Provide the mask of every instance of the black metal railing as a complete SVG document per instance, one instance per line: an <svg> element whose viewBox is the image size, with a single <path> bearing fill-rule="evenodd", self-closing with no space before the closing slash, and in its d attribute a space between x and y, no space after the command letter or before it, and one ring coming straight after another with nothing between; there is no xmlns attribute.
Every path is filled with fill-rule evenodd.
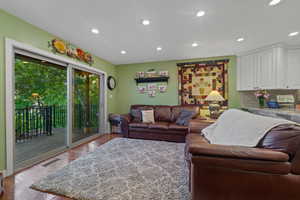
<svg viewBox="0 0 300 200"><path fill-rule="evenodd" d="M65 128L67 123L67 106L65 105L53 105L52 108L52 114L53 128Z"/></svg>
<svg viewBox="0 0 300 200"><path fill-rule="evenodd" d="M22 142L31 139L36 136L45 135L51 136L53 133L53 128L65 128L67 124L67 105L53 105L51 106L44 106L28 107L21 109L16 109L15 116L16 138L16 142ZM99 105L91 104L88 108L80 104L77 104L73 106L74 111L73 128L77 128L80 129L86 127L98 127L99 124L98 121Z"/></svg>
<svg viewBox="0 0 300 200"><path fill-rule="evenodd" d="M73 126L74 128L78 128L80 129L86 127L97 127L99 123L98 124L98 120L99 106L95 104L90 105L89 110L89 111L86 110L88 109L80 104L76 104L73 109L74 109L74 121Z"/></svg>
<svg viewBox="0 0 300 200"><path fill-rule="evenodd" d="M16 136L16 140L17 142L21 142L25 140L30 139L35 136L46 134L48 135L52 135L52 107L50 106L40 106L38 107L27 107L23 109L16 109L15 116Z"/></svg>

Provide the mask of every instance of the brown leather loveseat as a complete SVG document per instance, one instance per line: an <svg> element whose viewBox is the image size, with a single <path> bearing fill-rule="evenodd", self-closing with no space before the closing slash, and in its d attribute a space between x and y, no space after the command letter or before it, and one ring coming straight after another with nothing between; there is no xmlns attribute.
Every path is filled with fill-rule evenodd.
<svg viewBox="0 0 300 200"><path fill-rule="evenodd" d="M130 113L126 114L120 115L121 123L121 131L124 136L129 138L144 139L160 140L176 142L185 142L186 135L195 129L197 129L197 121L200 117L199 116L200 108L197 106L165 106L157 105L159 106L149 105L132 105L130 109ZM193 117L192 121L193 127L189 126L180 126L175 123L180 114L182 110L187 110L194 111L195 115ZM133 112L138 111L144 110L148 110L153 108L154 112L155 123L142 123L141 119L135 119Z"/></svg>
<svg viewBox="0 0 300 200"><path fill-rule="evenodd" d="M192 195L192 200L273 200L300 200L300 128L294 125L282 125L271 130L260 142L255 148L209 144L204 137L199 134L188 134L186 141L186 152L185 157L190 169L190 183Z"/></svg>

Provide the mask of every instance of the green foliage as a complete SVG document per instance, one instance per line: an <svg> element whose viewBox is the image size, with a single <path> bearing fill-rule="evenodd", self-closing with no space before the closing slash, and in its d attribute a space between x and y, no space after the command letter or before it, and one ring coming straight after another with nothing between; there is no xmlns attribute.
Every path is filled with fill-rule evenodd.
<svg viewBox="0 0 300 200"><path fill-rule="evenodd" d="M67 70L51 66L48 66L42 63L30 62L25 62L19 59L15 59L15 104L17 109L23 108L29 106L33 106L37 101L37 99L32 97L32 93L38 93L40 97L40 102L44 105L66 105L67 101Z"/></svg>
<svg viewBox="0 0 300 200"><path fill-rule="evenodd" d="M90 104L98 104L99 100L99 77L96 75L88 73L78 73L81 71L75 71L74 80L74 90L75 94L74 103L77 104L85 105Z"/></svg>
<svg viewBox="0 0 300 200"><path fill-rule="evenodd" d="M44 105L67 105L67 73L66 69L61 68L52 66L42 63L26 61L17 58L15 61L15 99L16 109L20 109L32 106L37 103L37 98L34 98L32 94L37 93L40 97L39 101ZM78 70L75 70L74 77L74 104L79 104L85 107L91 104L98 104L99 100L99 79L98 75L96 75Z"/></svg>

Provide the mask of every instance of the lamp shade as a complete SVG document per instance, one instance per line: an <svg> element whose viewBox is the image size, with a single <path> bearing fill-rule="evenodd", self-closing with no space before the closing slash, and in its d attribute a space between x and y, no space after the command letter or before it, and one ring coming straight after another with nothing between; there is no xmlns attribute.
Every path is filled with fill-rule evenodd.
<svg viewBox="0 0 300 200"><path fill-rule="evenodd" d="M210 93L205 99L205 101L225 101L225 100L220 94L218 91L215 90L211 92Z"/></svg>

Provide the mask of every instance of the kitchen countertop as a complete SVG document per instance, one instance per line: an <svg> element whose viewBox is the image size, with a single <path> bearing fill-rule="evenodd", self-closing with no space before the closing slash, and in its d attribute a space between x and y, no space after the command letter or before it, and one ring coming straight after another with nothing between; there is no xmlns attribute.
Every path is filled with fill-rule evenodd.
<svg viewBox="0 0 300 200"><path fill-rule="evenodd" d="M241 109L245 110L249 111L249 112L257 114L266 116L283 118L285 119L299 123L300 123L300 110L291 109L287 108L276 109L264 108L242 107L244 108Z"/></svg>

